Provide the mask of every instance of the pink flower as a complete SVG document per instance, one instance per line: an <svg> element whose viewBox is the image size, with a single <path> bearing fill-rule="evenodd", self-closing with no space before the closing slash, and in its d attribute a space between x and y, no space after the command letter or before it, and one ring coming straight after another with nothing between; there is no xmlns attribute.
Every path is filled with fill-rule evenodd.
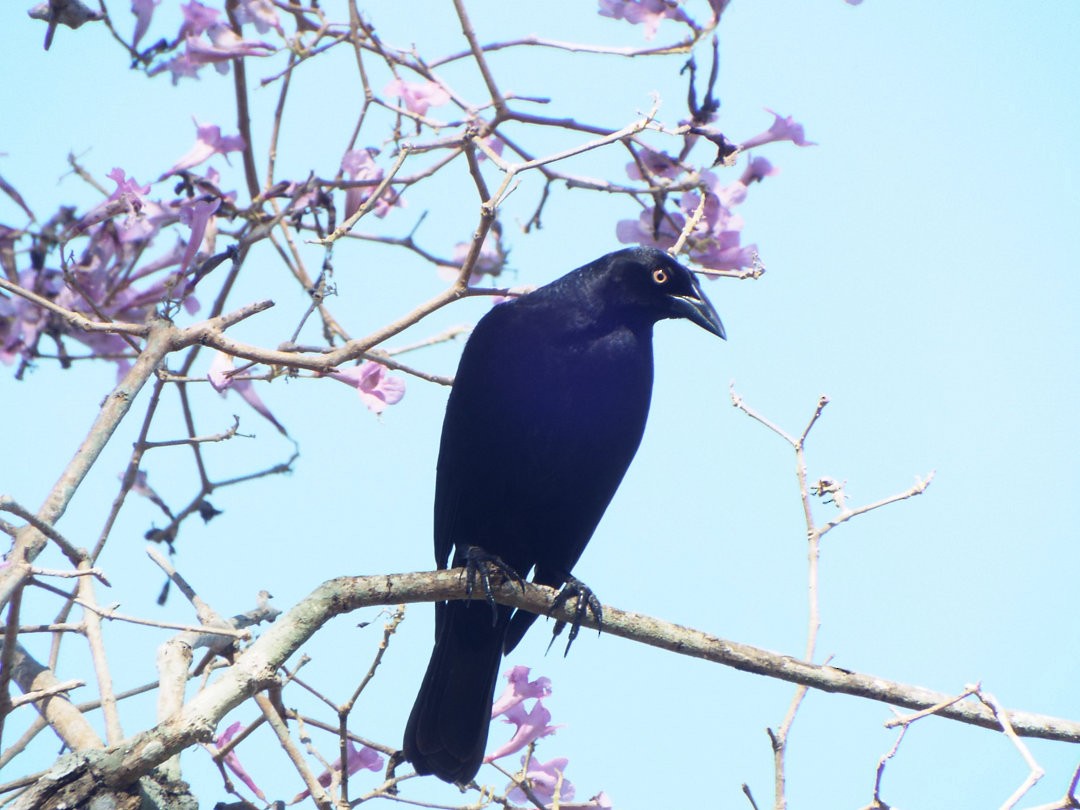
<svg viewBox="0 0 1080 810"><path fill-rule="evenodd" d="M172 84L176 86L181 78L198 78L198 72L202 64L195 62L186 53L177 55L162 63L157 64L148 71L148 75L156 75L164 70L170 71Z"/></svg>
<svg viewBox="0 0 1080 810"><path fill-rule="evenodd" d="M145 34L149 27L155 7L160 3L160 0L132 0L131 9L132 13L136 16L136 23L133 35L132 43L135 47Z"/></svg>
<svg viewBox="0 0 1080 810"><path fill-rule="evenodd" d="M575 790L572 784L564 778L560 787L559 780L568 763L568 758L556 758L544 763L540 763L534 758L529 761L526 773L526 777L533 791L545 804L553 802L557 786L560 803L570 800L574 797ZM514 802L527 803L528 799L520 788L516 787L507 794L509 799Z"/></svg>
<svg viewBox="0 0 1080 810"><path fill-rule="evenodd" d="M281 434L288 436L287 431L276 419L255 391L251 380L243 380L235 379L228 373L234 370L233 359L230 355L217 351L207 375L207 379L215 389L224 396L226 389L231 388L257 412L274 425Z"/></svg>
<svg viewBox="0 0 1080 810"><path fill-rule="evenodd" d="M196 36L209 29L211 25L216 23L220 14L218 10L210 8L197 0L192 0L180 6L183 19L179 34L183 36L190 35Z"/></svg>
<svg viewBox="0 0 1080 810"><path fill-rule="evenodd" d="M748 161L747 167L740 178L740 182L747 187L754 182L760 182L767 176L772 176L779 173L779 169L775 167L764 157L751 157Z"/></svg>
<svg viewBox="0 0 1080 810"><path fill-rule="evenodd" d="M715 192L706 192L704 215L695 228L689 241L689 256L697 263L712 270L729 270L752 266L758 257L756 245L740 246L743 218L732 211L730 207L742 202L745 197L746 187L739 181L723 188L714 184ZM696 192L690 192L682 196L680 204L684 214L689 218L697 208L701 196Z"/></svg>
<svg viewBox="0 0 1080 810"><path fill-rule="evenodd" d="M378 772L382 769L383 759L375 750L365 746L358 749L350 739L346 744L347 748L346 766L348 774L351 775L362 769ZM341 761L339 756L332 764L330 769L323 772L317 779L318 783L324 787L330 786L335 772L340 773L341 769ZM310 791L304 790L289 803L294 804L302 800L310 795Z"/></svg>
<svg viewBox="0 0 1080 810"><path fill-rule="evenodd" d="M386 86L384 93L389 96L395 96L401 98L407 110L420 115L425 115L429 107L445 105L450 99L449 93L435 81L428 81L421 83L410 83L400 79L394 79Z"/></svg>
<svg viewBox="0 0 1080 810"><path fill-rule="evenodd" d="M503 712L504 721L518 727L511 739L484 758L484 762L490 762L521 750L537 739L553 734L559 726L550 726L551 714L543 705L542 700L537 699L531 711L526 712L523 703L518 702Z"/></svg>
<svg viewBox="0 0 1080 810"><path fill-rule="evenodd" d="M279 34L283 33L277 12L271 0L241 0L236 9L236 17L241 24L252 23L260 34L265 34L271 29L276 30Z"/></svg>
<svg viewBox="0 0 1080 810"><path fill-rule="evenodd" d="M375 164L371 149L354 149L346 152L342 159L341 168L352 181L369 181L372 185L351 187L346 190L345 213L347 218L353 215L371 195L375 186L383 179L384 171ZM372 211L377 217L384 218L393 205L401 205L401 197L393 197L392 189L388 188L373 205Z"/></svg>
<svg viewBox="0 0 1080 810"><path fill-rule="evenodd" d="M469 284L474 285L481 283L485 275L489 275L494 278L500 275L505 266L505 255L496 238L492 242L492 232L488 231L470 275ZM471 242L456 243L452 253L452 264L437 266L437 272L440 277L447 281L455 281L471 248Z"/></svg>
<svg viewBox="0 0 1080 810"><path fill-rule="evenodd" d="M117 187L110 196L108 200L123 200L132 212L137 212L145 202L145 197L150 191L150 185L140 186L133 177L128 177L122 168L114 168L107 176L116 183Z"/></svg>
<svg viewBox="0 0 1080 810"><path fill-rule="evenodd" d="M10 298L0 298L0 361L10 365L19 355L29 358L41 331L47 324L47 312L23 298L14 296ZM55 297L61 290L59 275L48 271L27 270L19 273L19 284L46 297Z"/></svg>
<svg viewBox="0 0 1080 810"><path fill-rule="evenodd" d="M206 31L209 41L202 36L188 35L185 40L186 46L185 55L190 63L199 65L204 64L213 64L220 74L228 73L228 64L232 59L250 56L266 56L275 51L275 47L267 43L242 38L224 23L213 23Z"/></svg>
<svg viewBox="0 0 1080 810"><path fill-rule="evenodd" d="M637 220L620 220L616 226L616 237L622 244L638 244L666 250L674 244L685 221L678 212L668 212L659 221L659 227L655 228L655 209L651 207L642 211Z"/></svg>
<svg viewBox="0 0 1080 810"><path fill-rule="evenodd" d="M493 134L481 140L496 155L501 156L505 147L505 143L497 134ZM488 159L487 154L482 150L477 150L477 160L482 161Z"/></svg>
<svg viewBox="0 0 1080 810"><path fill-rule="evenodd" d="M78 226L79 230L84 230L95 224L122 214L128 214L122 222L117 224L117 233L122 241L130 242L148 238L157 232L156 226L149 222L143 210L147 203L146 196L150 190L150 185L140 186L133 178L127 177L125 171L115 167L107 176L116 183L116 189L105 201L89 211L80 221Z"/></svg>
<svg viewBox="0 0 1080 810"><path fill-rule="evenodd" d="M768 143L789 140L797 146L817 145L805 139L803 126L794 121L793 116L783 117L766 107L766 111L774 116L774 121L770 128L740 144L740 150L744 151Z"/></svg>
<svg viewBox="0 0 1080 810"><path fill-rule="evenodd" d="M687 252L693 261L711 270L730 270L754 266L759 260L756 245L741 246L743 219L731 209L745 201L747 186L740 179L723 187L713 173L705 172L701 176L706 188L703 215L689 235ZM621 220L616 227L617 238L624 243L649 245L666 250L674 244L685 224L695 213L701 200L701 194L695 190L683 194L679 201L680 212L666 212L660 223L658 232L654 232L654 208L649 208L642 212L637 221ZM767 162L747 170L746 178L755 171L768 174L774 171Z"/></svg>
<svg viewBox="0 0 1080 810"><path fill-rule="evenodd" d="M356 388L362 402L375 414L381 414L387 406L395 404L401 400L405 393L405 382L400 378L390 376L386 367L370 360L343 371L330 372L328 376Z"/></svg>
<svg viewBox="0 0 1080 810"><path fill-rule="evenodd" d="M659 152L644 147L639 153L639 158L641 162L652 175L663 178L674 179L685 171L679 163L665 152ZM626 165L627 175L634 180L645 180L652 181L653 177L643 178L637 162L632 162Z"/></svg>
<svg viewBox="0 0 1080 810"><path fill-rule="evenodd" d="M533 681L528 680L530 668L519 665L503 674L509 683L502 694L494 702L492 709L492 718L507 711L514 706L527 699L542 699L551 695L551 680L546 677L540 677Z"/></svg>
<svg viewBox="0 0 1080 810"><path fill-rule="evenodd" d="M207 374L207 378L211 385L218 393L222 393L232 385L232 378L230 373L235 369L232 356L220 351L216 351Z"/></svg>
<svg viewBox="0 0 1080 810"><path fill-rule="evenodd" d="M624 19L631 24L643 24L645 28L645 40L653 39L658 30L661 21L665 18L680 21L687 22L688 18L679 6L677 0L599 0L599 15L615 19Z"/></svg>
<svg viewBox="0 0 1080 810"><path fill-rule="evenodd" d="M187 270L202 244L209 224L221 204L221 198L214 198L210 200L200 198L192 201L186 201L181 204L179 215L180 222L191 227L191 234L180 263L180 272Z"/></svg>
<svg viewBox="0 0 1080 810"><path fill-rule="evenodd" d="M168 173L173 173L193 168L216 154L226 155L230 152L244 150L246 146L244 139L239 134L230 136L222 136L220 127L216 125L202 124L195 120L197 131L196 141L192 148L174 164Z"/></svg>
<svg viewBox="0 0 1080 810"><path fill-rule="evenodd" d="M248 786L261 801L266 801L266 797L242 766L234 748L222 760L225 766L235 774L244 784ZM224 732L216 738L215 744L219 749L225 746L240 730L244 725L238 721L229 726Z"/></svg>

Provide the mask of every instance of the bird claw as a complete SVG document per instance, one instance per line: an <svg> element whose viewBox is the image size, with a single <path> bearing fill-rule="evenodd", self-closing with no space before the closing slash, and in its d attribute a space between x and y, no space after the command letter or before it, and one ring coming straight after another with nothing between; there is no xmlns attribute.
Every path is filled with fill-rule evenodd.
<svg viewBox="0 0 1080 810"><path fill-rule="evenodd" d="M591 613L597 623L598 635L601 629L603 617L602 605L591 589L578 579L569 576L553 601L553 609L561 608L573 597L576 601L573 618L570 624L570 630L564 652L564 656L568 655L571 645L577 637L587 613ZM567 623L561 620L556 622L548 651L557 637L561 634Z"/></svg>
<svg viewBox="0 0 1080 810"><path fill-rule="evenodd" d="M466 594L471 599L478 577L484 592L485 599L492 611L492 627L498 623L498 611L491 580L493 571L502 576L505 580L517 583L525 593L525 581L519 572L496 555L489 553L477 546L470 546L465 550Z"/></svg>

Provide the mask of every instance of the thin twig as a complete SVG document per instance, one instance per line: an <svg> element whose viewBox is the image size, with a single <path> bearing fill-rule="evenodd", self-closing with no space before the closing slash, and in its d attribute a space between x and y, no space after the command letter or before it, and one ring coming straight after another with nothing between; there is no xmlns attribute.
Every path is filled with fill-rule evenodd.
<svg viewBox="0 0 1080 810"><path fill-rule="evenodd" d="M112 678L105 649L92 578L84 577L79 580L78 589L81 604L87 607L84 616L85 634L90 650L99 690L105 722L107 744L114 745L124 738L112 684ZM85 560L80 563L80 568L85 571L89 571L89 563Z"/></svg>
<svg viewBox="0 0 1080 810"><path fill-rule="evenodd" d="M980 700L993 711L995 717L1000 721L1002 730L1023 758L1029 769L1029 774L1017 789L1001 806L1001 810L1011 810L1020 800L1046 773L1033 757L1028 748L1019 737L1014 729L1007 713L996 698L991 694L978 689L974 692Z"/></svg>

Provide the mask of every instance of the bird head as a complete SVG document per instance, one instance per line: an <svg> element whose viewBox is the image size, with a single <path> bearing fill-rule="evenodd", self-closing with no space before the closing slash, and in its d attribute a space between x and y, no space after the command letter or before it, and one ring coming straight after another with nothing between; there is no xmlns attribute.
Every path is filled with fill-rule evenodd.
<svg viewBox="0 0 1080 810"><path fill-rule="evenodd" d="M637 311L652 322L670 318L684 318L725 340L726 334L719 315L702 290L699 281L693 273L666 253L656 248L629 248L609 254L600 261L606 264L604 275L617 289L617 298L623 307Z"/></svg>

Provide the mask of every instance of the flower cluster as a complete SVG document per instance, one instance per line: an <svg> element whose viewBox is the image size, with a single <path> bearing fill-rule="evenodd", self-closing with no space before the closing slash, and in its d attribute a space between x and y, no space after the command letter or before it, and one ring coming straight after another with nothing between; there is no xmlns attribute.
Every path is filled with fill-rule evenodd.
<svg viewBox="0 0 1080 810"><path fill-rule="evenodd" d="M231 60L251 56L267 56L277 51L275 46L267 42L245 38L234 31L224 19L221 11L207 6L196 0L181 5L182 23L173 44L173 50L183 44L184 50L152 66L148 71L151 76L168 70L175 86L181 78L197 78L201 68L212 64L219 73L227 74ZM241 25L251 24L263 35L274 28L280 35L283 31L276 9L270 0L239 0L236 10L236 19ZM150 28L153 14L159 0L132 0L132 10L136 17L133 42L136 46Z"/></svg>
<svg viewBox="0 0 1080 810"><path fill-rule="evenodd" d="M200 309L194 294L198 258L203 250L212 251L216 233L215 218L222 203L233 198L217 189L217 174L212 170L186 193L168 200L151 198L151 185L142 185L117 167L107 175L117 188L80 218L67 208L62 220L51 222L54 242L46 247L62 246L61 267L47 265L48 249L41 250L30 268L19 272L19 286L68 310L84 315L93 322L106 320L142 324L155 309L181 305L191 315ZM129 344L117 334L82 331L23 297L0 299L0 360L10 365L17 357L28 363L40 354L39 342L45 335L53 340L61 357L67 357L63 338L73 338L90 348L95 356L116 360L121 374L128 368ZM146 253L160 232L175 225L180 233L174 246L150 258ZM88 241L72 262L67 246L79 237ZM7 228L2 236L14 241L18 234Z"/></svg>
<svg viewBox="0 0 1080 810"><path fill-rule="evenodd" d="M78 217L72 209L64 209L44 228L30 268L19 272L19 286L63 308L86 316L90 320L143 324L155 309L169 315L178 304L191 315L200 309L194 293L201 276L200 263L216 249L217 221L224 205L233 206L236 194L219 189L220 175L212 166L201 175L190 171L212 157L246 148L239 135L223 136L219 126L197 123L196 144L154 183L182 172L184 180L169 196L153 195L153 184L142 184L118 166L106 175L116 187L102 201ZM64 338L75 339L90 348L94 356L116 361L120 373L127 371L132 346L120 335L100 332L85 332L24 297L0 298L0 361L10 365L17 357L28 363L41 354L38 343L46 336L55 341L61 360L67 357ZM159 236L173 230L177 237L172 246L155 255L151 251ZM4 227L0 239L13 244L24 233ZM59 248L61 267L47 265L47 257L53 248ZM81 239L88 240L80 253L73 258L69 246Z"/></svg>
<svg viewBox="0 0 1080 810"><path fill-rule="evenodd" d="M518 665L504 674L509 683L504 691L493 703L492 718L502 717L504 722L515 726L515 732L508 741L486 756L483 761L489 763L522 750L539 739L553 734L560 726L550 726L551 714L543 704L543 700L551 695L551 682L546 676L529 681L530 668ZM526 755L521 759L523 772L520 778L534 796L549 806L556 804L565 807L575 795L575 787L565 776L568 758L554 758L544 763ZM506 796L510 801L528 804L532 801L517 780ZM585 803L577 803L575 807L612 808L611 801L602 792ZM526 700L534 700L531 709L525 709Z"/></svg>
<svg viewBox="0 0 1080 810"><path fill-rule="evenodd" d="M375 186L381 182L384 176L384 170L375 163L374 156L378 154L377 150L364 148L350 150L345 153L341 163L341 169L350 181L366 183L362 186L347 187L345 198L345 215L350 218L375 192ZM378 218L385 217L393 206L400 206L404 204L400 196L396 196L391 188L387 188L375 201L371 209Z"/></svg>
<svg viewBox="0 0 1080 810"><path fill-rule="evenodd" d="M379 753L365 745L359 748L349 739L346 743L347 754L345 770L350 776L360 770L381 771L384 761ZM234 747L222 759L223 764L255 794L263 802L267 801L263 792L248 773L241 763ZM329 787L335 779L339 779L342 769L341 758L337 757L332 764L317 777L317 782L323 787ZM237 720L215 739L215 746L219 749L223 748L243 729L243 723ZM304 790L293 798L288 804L295 804L310 796L310 790Z"/></svg>
<svg viewBox="0 0 1080 810"><path fill-rule="evenodd" d="M661 205L647 206L636 220L622 220L617 224L616 235L620 242L653 246L666 250L673 246L692 217L701 209L701 216L689 233L686 249L690 258L708 270L726 271L757 267L758 257L756 244L741 245L741 234L745 220L733 210L745 200L749 186L777 173L777 169L764 157L750 157L740 179L724 184L715 173L708 171L699 174L697 188L683 192L677 202L677 210L668 210ZM667 153L643 148L626 168L629 177L656 186L669 185L691 174L691 170ZM799 146L813 145L805 137L803 127L790 117L783 117L769 110L775 120L768 129L739 144L735 151L739 153L773 142L790 141Z"/></svg>
<svg viewBox="0 0 1080 810"><path fill-rule="evenodd" d="M644 26L646 41L654 38L663 19L669 19L681 22L689 22L689 19L676 0L599 0L599 15L615 19L622 19L632 24L640 24Z"/></svg>

